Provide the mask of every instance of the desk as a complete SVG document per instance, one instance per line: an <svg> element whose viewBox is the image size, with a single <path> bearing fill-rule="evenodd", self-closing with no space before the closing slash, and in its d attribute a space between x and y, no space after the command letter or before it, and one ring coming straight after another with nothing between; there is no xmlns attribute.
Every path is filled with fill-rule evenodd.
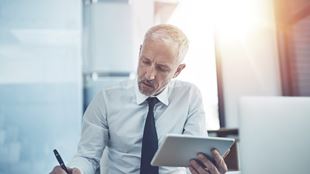
<svg viewBox="0 0 310 174"><path fill-rule="evenodd" d="M241 174L241 172L239 171L232 171L230 172L225 173L227 174Z"/></svg>

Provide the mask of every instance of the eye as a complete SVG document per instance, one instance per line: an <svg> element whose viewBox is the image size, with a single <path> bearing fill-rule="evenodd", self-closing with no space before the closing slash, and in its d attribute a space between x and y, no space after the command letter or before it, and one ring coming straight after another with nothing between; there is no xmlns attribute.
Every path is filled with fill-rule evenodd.
<svg viewBox="0 0 310 174"><path fill-rule="evenodd" d="M142 63L145 65L151 65L151 61L147 59L142 59Z"/></svg>
<svg viewBox="0 0 310 174"><path fill-rule="evenodd" d="M159 65L158 67L157 65L157 69L162 72L169 72L170 70L168 67Z"/></svg>

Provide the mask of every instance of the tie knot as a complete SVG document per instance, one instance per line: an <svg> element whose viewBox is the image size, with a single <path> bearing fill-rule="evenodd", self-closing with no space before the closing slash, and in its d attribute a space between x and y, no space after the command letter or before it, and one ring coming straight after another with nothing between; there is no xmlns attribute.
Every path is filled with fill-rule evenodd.
<svg viewBox="0 0 310 174"><path fill-rule="evenodd" d="M149 107L153 108L155 104L159 101L156 97L149 97L147 100Z"/></svg>

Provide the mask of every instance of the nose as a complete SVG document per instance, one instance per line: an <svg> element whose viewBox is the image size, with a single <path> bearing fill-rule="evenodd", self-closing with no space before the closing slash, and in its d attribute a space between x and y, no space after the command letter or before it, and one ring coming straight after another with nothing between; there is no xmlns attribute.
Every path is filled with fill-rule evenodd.
<svg viewBox="0 0 310 174"><path fill-rule="evenodd" d="M148 68L147 68L146 72L146 76L147 80L154 80L156 76L156 71L154 67L152 66Z"/></svg>

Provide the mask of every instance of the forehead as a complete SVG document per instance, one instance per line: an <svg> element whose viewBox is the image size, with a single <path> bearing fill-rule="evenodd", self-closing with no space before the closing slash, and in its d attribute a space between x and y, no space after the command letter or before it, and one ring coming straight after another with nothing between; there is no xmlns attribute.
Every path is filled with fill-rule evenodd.
<svg viewBox="0 0 310 174"><path fill-rule="evenodd" d="M174 42L167 40L156 39L156 40L149 39L144 41L141 52L142 56L143 56L150 59L156 59L157 61L166 62L176 62L178 59L178 44L177 44Z"/></svg>

